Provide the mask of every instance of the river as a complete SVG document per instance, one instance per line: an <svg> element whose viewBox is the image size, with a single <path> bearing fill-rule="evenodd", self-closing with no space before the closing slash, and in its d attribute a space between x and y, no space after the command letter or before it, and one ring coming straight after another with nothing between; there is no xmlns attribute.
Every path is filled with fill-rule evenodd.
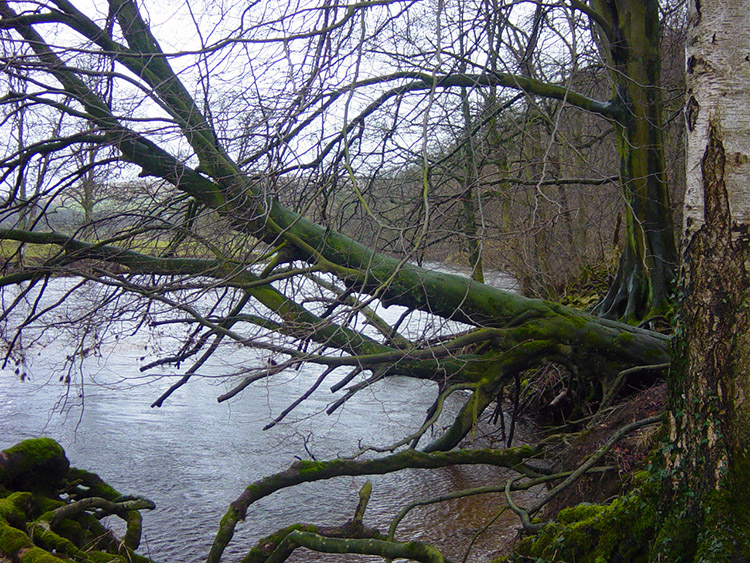
<svg viewBox="0 0 750 563"><path fill-rule="evenodd" d="M155 501L157 509L144 512L144 533L141 552L159 561L195 562L204 560L220 519L229 505L251 481L288 467L298 456L308 460L311 453L319 460L350 453L360 445L385 445L416 430L436 392L435 385L407 378L390 378L357 395L331 417L323 412L333 398L326 384L295 410L290 420L264 432L262 427L304 391L321 372L311 365L253 385L236 398L218 405L216 397L227 390L229 384L222 376L235 366L258 360L256 351L238 347L213 358L200 375L169 398L161 409L149 406L172 381L171 377L145 377L137 368L158 343L146 330L108 342L97 354L86 359L75 374L59 373L60 358L69 353L62 338L47 338L28 360L24 382L9 367L0 372L0 450L28 437L51 436L64 447L73 465L94 471L124 494L138 494ZM238 560L257 539L285 525L301 521L336 526L352 516L364 478L341 478L299 486L273 495L253 505L224 557L227 561ZM435 471L410 470L372 478L373 494L364 522L384 529L406 501L430 497L454 490L500 482L506 477L502 471L486 467L461 467ZM400 526L398 537L433 542L459 561L472 534L503 505L500 495L478 497L415 509ZM513 534L514 518L506 514L476 542L467 561L486 562ZM66 395L63 381L67 374L83 385ZM446 415L459 409L461 396L451 398Z"/></svg>

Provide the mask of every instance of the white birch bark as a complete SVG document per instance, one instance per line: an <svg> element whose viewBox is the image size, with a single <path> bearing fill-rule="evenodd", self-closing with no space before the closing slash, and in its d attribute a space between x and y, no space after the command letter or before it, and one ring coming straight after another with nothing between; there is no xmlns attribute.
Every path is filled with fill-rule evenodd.
<svg viewBox="0 0 750 563"><path fill-rule="evenodd" d="M687 166L687 186L683 222L686 235L693 232L703 224L703 181L701 165L708 141L709 122L713 122L720 132L726 153L725 176L731 213L736 222L745 223L750 222L750 4L744 0L721 1L691 0L689 11L689 33L686 57L688 84L686 115L688 131Z"/></svg>
<svg viewBox="0 0 750 563"><path fill-rule="evenodd" d="M685 199L683 244L679 289L681 297L673 342L672 366L669 378L671 438L674 446L670 465L674 498L674 522L683 527L682 536L695 538L694 554L688 558L664 551L665 559L709 562L746 561L750 553L750 533L746 509L750 486L747 476L750 465L750 340L750 278L748 264L750 233L750 14L746 0L690 0L687 51L687 191ZM668 550L676 549L667 542L664 547Z"/></svg>

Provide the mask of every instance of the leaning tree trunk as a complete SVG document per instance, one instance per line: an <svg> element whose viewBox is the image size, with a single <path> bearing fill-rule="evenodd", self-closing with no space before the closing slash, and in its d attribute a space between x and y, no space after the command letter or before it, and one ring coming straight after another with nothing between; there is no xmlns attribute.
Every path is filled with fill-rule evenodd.
<svg viewBox="0 0 750 563"><path fill-rule="evenodd" d="M748 276L750 207L750 13L742 0L705 2L691 1L687 54L688 96L686 111L688 135L687 169L689 186L686 193L683 256L680 285L681 303L670 382L671 436L674 447L667 466L671 471L672 520L662 531L663 543L659 546L667 560L724 561L747 561L750 555L750 402L750 280Z"/></svg>
<svg viewBox="0 0 750 563"><path fill-rule="evenodd" d="M601 49L611 65L611 73L621 111L615 125L621 179L626 205L626 225L624 243L617 275L605 299L598 305L597 312L602 316L632 321L663 313L668 309L677 260L672 211L666 177L662 123L663 107L660 90L661 70L659 0L617 0L613 2L598 0L594 4L607 30L601 29Z"/></svg>

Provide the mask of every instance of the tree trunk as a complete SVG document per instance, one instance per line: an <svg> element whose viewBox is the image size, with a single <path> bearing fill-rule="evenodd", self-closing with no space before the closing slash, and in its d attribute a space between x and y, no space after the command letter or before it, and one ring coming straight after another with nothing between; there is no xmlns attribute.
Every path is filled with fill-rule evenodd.
<svg viewBox="0 0 750 563"><path fill-rule="evenodd" d="M750 434L750 324L748 264L748 221L750 217L750 47L750 15L744 2L737 0L729 2L691 2L687 53L688 97L686 112L688 131L687 173L688 185L685 201L684 241L680 285L681 301L670 380L670 429L673 448L666 465L670 471L671 519L662 530L659 551L668 560L723 561L746 561L750 556Z"/></svg>
<svg viewBox="0 0 750 563"><path fill-rule="evenodd" d="M668 309L677 260L672 212L666 177L662 123L660 29L658 0L622 0L610 1L597 0L594 4L609 28L601 33L603 50L610 63L616 98L622 110L615 125L617 136L621 179L626 205L626 226L623 250L617 275L607 295L597 308L599 315L631 321L665 313Z"/></svg>
<svg viewBox="0 0 750 563"><path fill-rule="evenodd" d="M462 217L463 234L465 241L469 265L471 269L471 278L475 281L484 283L484 273L482 251L475 208L475 185L477 181L477 167L472 135L472 127L473 123L467 89L461 89L462 112L464 121L464 166L461 189Z"/></svg>

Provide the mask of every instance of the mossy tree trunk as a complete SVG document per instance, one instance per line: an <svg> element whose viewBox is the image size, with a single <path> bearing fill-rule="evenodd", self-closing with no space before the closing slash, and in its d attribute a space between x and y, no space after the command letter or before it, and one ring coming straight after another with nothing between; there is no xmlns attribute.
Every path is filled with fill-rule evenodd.
<svg viewBox="0 0 750 563"><path fill-rule="evenodd" d="M626 204L626 225L623 249L616 277L607 295L597 308L602 316L632 321L667 312L677 261L677 255L672 212L666 176L662 119L660 29L659 4L657 0L622 0L610 1L596 0L593 4L601 18L600 35L603 54L610 64L616 99L621 108L615 124L622 187Z"/></svg>
<svg viewBox="0 0 750 563"><path fill-rule="evenodd" d="M688 133L688 188L685 204L684 240L680 284L681 301L673 357L677 358L670 375L670 426L673 448L666 463L670 472L671 518L662 530L658 552L669 561L746 561L750 556L750 434L750 284L748 273L750 222L750 69L746 53L750 52L750 17L745 3L737 0L729 2L691 2L687 53L688 85L687 117Z"/></svg>

